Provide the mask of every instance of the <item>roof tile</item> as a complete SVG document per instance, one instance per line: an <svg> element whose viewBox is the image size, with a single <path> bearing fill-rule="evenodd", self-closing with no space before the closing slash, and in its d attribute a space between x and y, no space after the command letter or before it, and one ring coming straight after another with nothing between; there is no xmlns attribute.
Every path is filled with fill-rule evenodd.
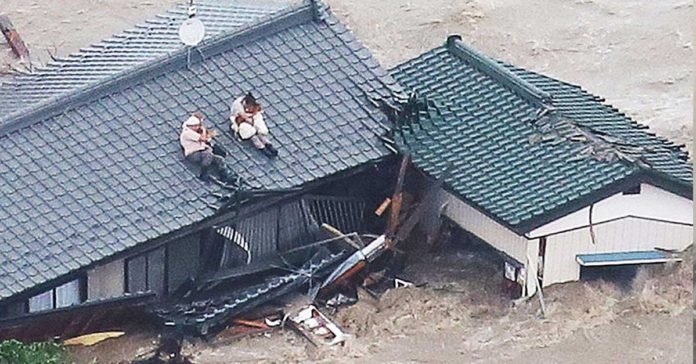
<svg viewBox="0 0 696 364"><path fill-rule="evenodd" d="M176 39L164 41L165 49L153 50L153 34L135 48L136 41L144 33L135 30L133 39L114 37L120 48L98 53L81 51L74 60L49 67L42 76L61 75L50 83L46 97L70 91L70 97L53 100L32 109L31 124L0 136L9 153L0 154L0 208L11 217L0 221L0 241L11 242L6 256L15 257L0 263L0 300L18 293L161 235L189 226L216 213L204 203L218 187L198 181L181 155L178 139L182 121L194 110L204 111L208 122L223 133L216 140L229 150L227 164L251 187L266 189L287 189L389 155L377 136L387 118L367 103L359 82L346 76L352 74L375 80L370 87L386 94L396 82L382 70L369 67L359 55L367 52L329 13L323 18L331 20L333 25L313 20L306 3L281 12L257 27L277 22L275 34L264 34L240 46L237 41L259 29L252 27L220 37L199 47L204 56L204 68L197 56L189 66L185 52L166 53L176 48ZM227 132L229 107L234 97L252 89L264 106L273 141L281 154L273 161ZM247 10L233 11L234 6L224 5L222 11L231 17L211 29L211 35L220 33L251 17ZM18 96L27 101L47 82L32 78L17 78ZM100 81L90 93L75 89L72 81L84 72L85 84ZM98 62L106 62L125 74L97 73ZM165 64L156 62L128 71L138 62L161 56L170 57ZM340 65L322 53L328 47L343 54ZM197 2L203 21L212 10L204 4L218 2L207 0ZM21 105L0 101L0 116ZM172 24L163 24L168 35L185 15L176 13ZM27 112L21 111L17 116L5 120L6 125L18 125ZM73 135L75 122L90 126L83 134ZM37 273L28 278L21 272L30 261ZM302 24L282 30L286 19L301 20ZM240 72L240 65L260 71L260 77L248 77L250 70ZM136 125L146 138L134 137L129 125ZM318 89L341 83L328 95ZM39 218L48 207L52 220ZM6 85L0 87L0 100L7 91ZM45 259L43 251L61 260ZM74 76L65 71L80 69ZM328 71L332 65L340 72Z"/></svg>
<svg viewBox="0 0 696 364"><path fill-rule="evenodd" d="M482 66L462 53L475 53L458 41L452 42L432 50L391 70L392 76L408 89L419 91L429 107L420 111L421 123L407 126L412 132L397 133L397 142L403 149L412 151L414 164L438 176L450 162L454 167L452 174L445 182L455 192L488 212L510 227L528 230L529 223L562 206L570 204L609 185L640 173L643 169L631 164L587 159L572 160L584 146L560 139L547 143L531 143L530 136L541 134L540 127L532 122L548 101L528 97L530 92L540 95L544 92L552 95L552 104L563 118L571 120L579 127L599 131L644 148L646 152L642 156L654 171L691 189L692 176L689 162L682 158L684 152L670 150L665 142L644 131L642 126L578 87L529 71L490 60Z"/></svg>

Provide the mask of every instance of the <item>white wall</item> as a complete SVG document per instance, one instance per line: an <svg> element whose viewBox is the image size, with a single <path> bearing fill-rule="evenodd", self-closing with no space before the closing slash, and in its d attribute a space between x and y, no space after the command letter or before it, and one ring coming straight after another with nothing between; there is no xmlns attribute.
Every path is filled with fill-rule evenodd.
<svg viewBox="0 0 696 364"><path fill-rule="evenodd" d="M539 259L539 242L538 238L533 240L529 240L527 244L527 262L525 267L527 271L526 286L526 291L525 295L528 296L533 295L536 291L537 286L538 282L537 282Z"/></svg>
<svg viewBox="0 0 696 364"><path fill-rule="evenodd" d="M596 203L593 208L592 223L595 224L617 218L628 216L642 217L689 224L693 224L693 201L648 184L641 184L641 194L631 195L616 194ZM530 239L589 225L589 206L538 228L526 234Z"/></svg>
<svg viewBox="0 0 696 364"><path fill-rule="evenodd" d="M440 190L435 207L443 207L442 214L450 219L463 229L473 234L493 247L521 263L525 268L527 279L524 295L532 295L537 291L533 280L536 274L536 264L538 253L538 244L536 240L528 242L526 238L515 233L444 190Z"/></svg>
<svg viewBox="0 0 696 364"><path fill-rule="evenodd" d="M438 197L440 204L447 203L442 213L464 229L475 235L497 249L505 253L522 264L526 264L527 256L527 239L517 234L465 203L442 189Z"/></svg>
<svg viewBox="0 0 696 364"><path fill-rule="evenodd" d="M589 227L582 228L548 236L546 250L543 277L544 275L543 285L547 286L556 283L578 280L580 276L580 266L575 259L578 254L583 254L638 251L648 251L658 247L668 249L683 250L693 243L692 226L688 225L628 217L594 226L596 244L592 243Z"/></svg>
<svg viewBox="0 0 696 364"><path fill-rule="evenodd" d="M539 237L547 236L543 285L578 280L580 276L580 267L575 259L577 254L652 250L656 247L681 250L692 244L692 201L650 185L643 184L639 195L624 195L619 193L597 203L593 209L593 221L597 245L592 244L589 229L589 207L554 221L531 232L526 236L520 236L444 190L440 189L435 200L426 202L429 206L425 215L437 217L442 207L441 213L472 234L525 265L527 272L526 294L532 294L536 291L534 283L538 261ZM639 217L672 221L676 223L644 219ZM438 219L426 219L428 226Z"/></svg>
<svg viewBox="0 0 696 364"><path fill-rule="evenodd" d="M124 281L124 260L117 260L106 264L98 266L87 272L87 295L88 300L116 297L122 296L125 292Z"/></svg>

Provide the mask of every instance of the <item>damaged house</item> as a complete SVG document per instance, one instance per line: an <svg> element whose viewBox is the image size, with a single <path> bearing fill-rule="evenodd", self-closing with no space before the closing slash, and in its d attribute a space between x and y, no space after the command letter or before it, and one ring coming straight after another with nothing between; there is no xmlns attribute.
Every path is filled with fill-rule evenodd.
<svg viewBox="0 0 696 364"><path fill-rule="evenodd" d="M518 295L531 295L543 286L576 280L593 267L665 262L692 243L692 175L688 153L576 86L490 59L451 36L445 44L386 72L354 35L317 0L282 6L208 0L197 1L198 17L206 26L206 38L196 47L183 48L176 32L188 15L183 7L0 86L0 138L7 152L0 156L0 337L68 336L129 313L127 305L153 306L191 291L191 284L203 291L226 287L221 282L262 270L295 252L331 239L321 232L325 223L346 234L368 232L366 214L383 201L393 203L391 228L398 225L401 199L385 200L396 166L396 150L411 158L413 170L429 188L412 213L433 240L444 220L496 249L505 259L500 273L518 284ZM192 326L202 335L262 292L282 291L305 284L307 275L343 260L351 252L327 251L291 262L295 271L228 294L223 300L200 300L208 306L163 304L155 313L168 325ZM196 110L205 113L207 123L220 132L215 144L225 151L225 162L239 178L237 185L200 181L197 169L185 161L177 139L184 120ZM279 157L270 159L229 133L230 103L250 90L261 100ZM21 326L31 321L34 334ZM418 222L406 218L407 230Z"/></svg>
<svg viewBox="0 0 696 364"><path fill-rule="evenodd" d="M430 201L430 220L422 225L434 237L441 217L457 225L473 238L491 245L505 257L505 277L521 284L520 293L530 295L540 286L577 280L594 267L664 262L673 259L671 253L681 251L692 244L692 164L683 148L657 136L616 109L577 86L491 59L466 46L458 36L450 36L445 44L394 68L390 74L404 87L414 93L404 107L394 136L397 147L412 155L414 166L426 175L435 178L442 177L443 183Z"/></svg>
<svg viewBox="0 0 696 364"><path fill-rule="evenodd" d="M373 175L393 154L378 137L389 129L386 116L368 100L389 98L397 84L364 47L321 3L307 2L283 8L228 5L211 0L197 2L200 20L210 25L207 38L197 47L185 49L177 44L176 27L186 15L180 8L131 31L62 59L30 75L20 76L0 87L0 138L6 152L0 155L0 299L0 328L54 311L103 303L166 297L192 278L256 262L315 241L317 225L328 223L347 232L362 230L364 208L379 184ZM238 189L199 180L195 169L185 161L177 140L182 122L197 109L207 114L206 122L221 132L216 142L227 150L226 162L241 179ZM261 100L279 157L270 159L228 133L229 106L234 97L252 90ZM45 335L61 335L73 329L78 332L100 318L78 317L64 322L52 317Z"/></svg>

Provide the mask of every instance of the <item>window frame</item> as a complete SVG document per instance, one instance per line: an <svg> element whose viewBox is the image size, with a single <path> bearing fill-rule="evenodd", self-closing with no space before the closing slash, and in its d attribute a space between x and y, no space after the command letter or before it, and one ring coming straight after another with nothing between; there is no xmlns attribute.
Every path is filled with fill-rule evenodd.
<svg viewBox="0 0 696 364"><path fill-rule="evenodd" d="M162 294L166 294L168 291L168 261L169 252L168 245L163 246L149 250L140 254L123 259L124 269L124 293L131 294L145 292L152 292L159 293L152 290L153 283L151 282L150 271L151 258L160 248L163 252L162 276L161 288L162 286ZM131 274L129 267L131 262L137 259L144 259L144 290L132 291L130 283Z"/></svg>
<svg viewBox="0 0 696 364"><path fill-rule="evenodd" d="M86 276L81 275L71 280L53 286L49 289L27 298L24 302L25 308L25 312L30 314L49 311L78 305L83 303L87 300L86 287ZM78 299L77 302L57 307L58 298L57 293L58 288L65 286L75 282ZM51 299L51 303L49 308L34 310L31 309L31 300L36 297L50 293Z"/></svg>

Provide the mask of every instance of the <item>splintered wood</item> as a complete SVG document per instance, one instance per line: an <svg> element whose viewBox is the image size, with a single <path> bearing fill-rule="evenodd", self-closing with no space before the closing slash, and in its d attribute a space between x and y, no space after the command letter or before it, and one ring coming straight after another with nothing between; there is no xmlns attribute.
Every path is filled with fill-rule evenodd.
<svg viewBox="0 0 696 364"><path fill-rule="evenodd" d="M391 203L391 198L386 198L383 202L378 208L375 212L375 215L380 216L385 212L390 205Z"/></svg>
<svg viewBox="0 0 696 364"><path fill-rule="evenodd" d="M391 209L386 234L389 241L388 246L390 249L392 246L392 240L396 233L398 227L402 204L403 194L403 187L407 170L410 160L410 155L406 154L402 159L393 195L391 199Z"/></svg>
<svg viewBox="0 0 696 364"><path fill-rule="evenodd" d="M29 57L29 51L11 22L8 17L4 15L0 15L0 30L9 44L13 52L17 57L21 59L25 59Z"/></svg>

